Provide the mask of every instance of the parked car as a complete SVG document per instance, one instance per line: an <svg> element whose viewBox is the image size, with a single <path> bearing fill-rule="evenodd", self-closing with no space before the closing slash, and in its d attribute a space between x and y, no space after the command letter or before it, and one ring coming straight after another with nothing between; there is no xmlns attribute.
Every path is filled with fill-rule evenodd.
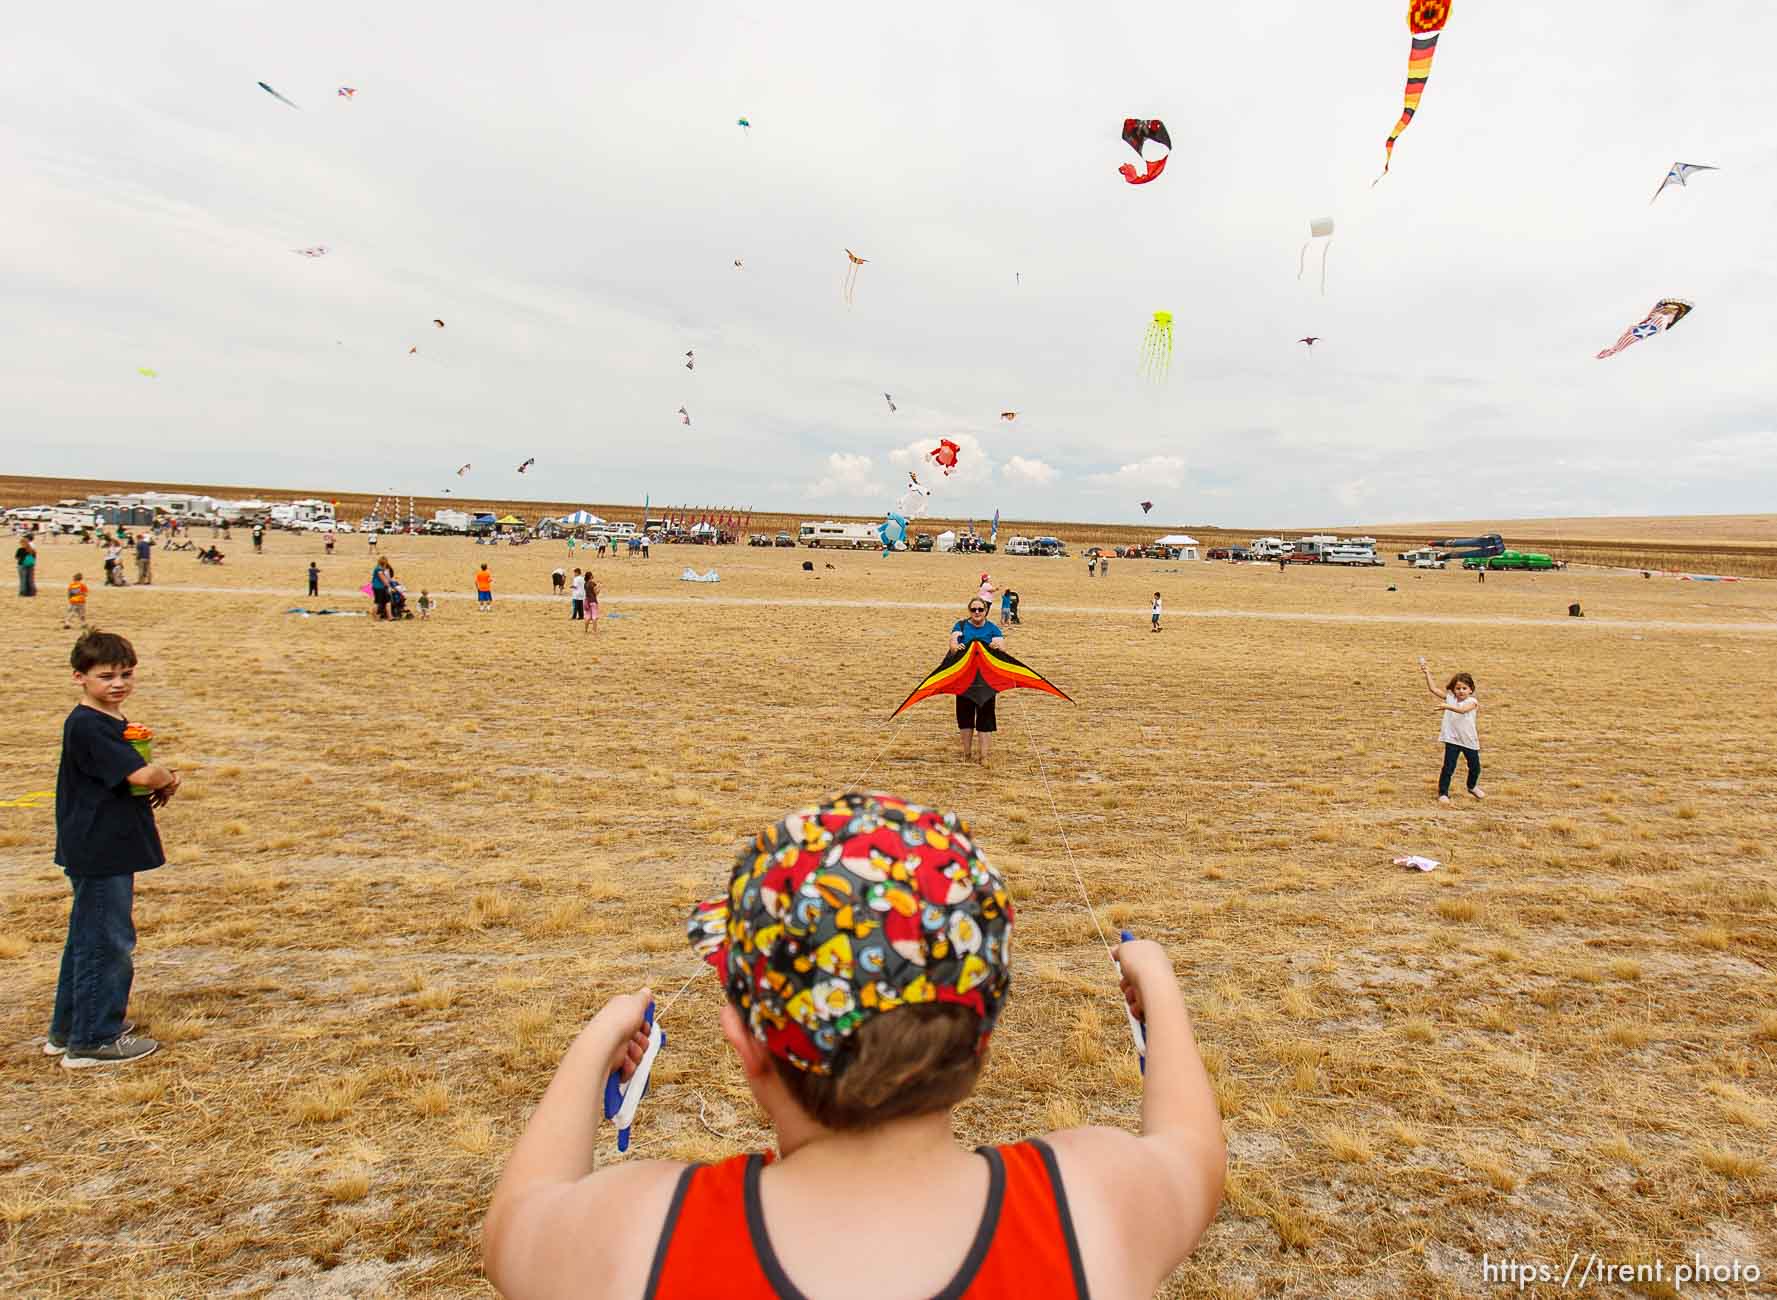
<svg viewBox="0 0 1777 1300"><path fill-rule="evenodd" d="M1320 563L1322 559L1321 555L1313 551L1303 550L1293 550L1279 558L1289 563Z"/></svg>
<svg viewBox="0 0 1777 1300"><path fill-rule="evenodd" d="M796 545L795 539L787 532L779 532L775 537L773 541L774 547L785 547L794 548Z"/></svg>
<svg viewBox="0 0 1777 1300"><path fill-rule="evenodd" d="M1212 547L1207 550L1205 554L1205 560L1226 560L1231 558L1230 548L1224 547Z"/></svg>
<svg viewBox="0 0 1777 1300"><path fill-rule="evenodd" d="M917 533L911 548L917 552L931 552L934 547L934 539L932 535L927 533Z"/></svg>
<svg viewBox="0 0 1777 1300"><path fill-rule="evenodd" d="M1447 562L1435 556L1421 555L1412 560L1412 567L1416 569L1430 569L1441 570L1447 568Z"/></svg>
<svg viewBox="0 0 1777 1300"><path fill-rule="evenodd" d="M1247 548L1235 546L1229 548L1228 558L1232 561L1237 562L1244 562L1251 558Z"/></svg>

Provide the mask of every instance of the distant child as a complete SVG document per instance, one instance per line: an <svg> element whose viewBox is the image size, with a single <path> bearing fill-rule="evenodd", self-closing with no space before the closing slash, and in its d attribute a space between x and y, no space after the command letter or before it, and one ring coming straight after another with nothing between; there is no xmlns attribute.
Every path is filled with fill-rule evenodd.
<svg viewBox="0 0 1777 1300"><path fill-rule="evenodd" d="M420 621L428 621L433 606L433 602L427 590L423 589L417 601Z"/></svg>
<svg viewBox="0 0 1777 1300"><path fill-rule="evenodd" d="M1459 756L1467 761L1467 793L1477 800L1484 800L1484 793L1478 785L1480 773L1480 754L1477 723L1478 703L1474 678L1467 672L1455 673L1441 692L1435 685L1426 660L1422 656L1419 661L1429 693L1440 701L1438 707L1441 717L1440 738L1444 743L1444 757L1439 779L1439 803L1449 804L1449 787Z"/></svg>
<svg viewBox="0 0 1777 1300"><path fill-rule="evenodd" d="M1151 607L1151 631L1157 633L1161 631L1162 603L1162 597L1160 592L1156 591L1153 596Z"/></svg>
<svg viewBox="0 0 1777 1300"><path fill-rule="evenodd" d="M319 568L312 560L307 570L308 588L307 595L312 596L318 596L318 590Z"/></svg>
<svg viewBox="0 0 1777 1300"><path fill-rule="evenodd" d="M589 570L585 576L585 596L583 614L585 621L585 631L596 632L601 613L599 602L600 589Z"/></svg>
<svg viewBox="0 0 1777 1300"><path fill-rule="evenodd" d="M86 626L86 606L88 595L88 588L82 579L82 573L76 572L72 576L66 590L68 605L63 626L65 630L76 622Z"/></svg>
<svg viewBox="0 0 1777 1300"><path fill-rule="evenodd" d="M482 612L490 612L493 598L492 589L492 577L485 562L480 567L475 576L475 582L477 593L477 609Z"/></svg>
<svg viewBox="0 0 1777 1300"><path fill-rule="evenodd" d="M687 925L693 948L719 972L721 1032L774 1131L775 1155L745 1152L709 1165L634 1159L594 1171L607 1075L631 1076L649 1043L649 990L612 997L576 1038L508 1159L482 1231L485 1275L508 1300L563 1293L692 1297L915 1295L1018 1296L1151 1295L1194 1248L1221 1202L1227 1159L1217 1104L1169 957L1156 942L1126 939L1117 950L1127 1007L1149 1027L1139 1132L1085 1126L975 1151L958 1141L952 1111L976 1091L1009 987L1014 910L1005 884L959 818L886 796L850 793L793 814L749 840L720 899L695 908ZM800 885L818 865L821 889Z"/></svg>
<svg viewBox="0 0 1777 1300"><path fill-rule="evenodd" d="M133 691L137 657L128 639L89 628L74 645L69 661L82 696L65 720L55 802L56 830L55 862L68 874L74 896L45 1054L61 1055L64 1068L75 1069L125 1064L152 1053L160 1046L153 1038L135 1036L125 1015L132 981L135 937L132 915L134 874L161 866L165 859L152 810L165 805L180 788L179 774L147 760L148 729L129 725L120 708Z"/></svg>

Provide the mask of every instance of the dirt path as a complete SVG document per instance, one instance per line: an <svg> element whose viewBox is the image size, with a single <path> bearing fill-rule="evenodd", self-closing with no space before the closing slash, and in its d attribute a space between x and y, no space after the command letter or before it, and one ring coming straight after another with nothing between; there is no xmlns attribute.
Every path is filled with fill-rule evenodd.
<svg viewBox="0 0 1777 1300"><path fill-rule="evenodd" d="M1498 616L1485 617L1458 615L1335 613L1225 609L1182 609L1168 608L1167 619L1224 619L1323 624L1381 623L1391 624L1601 628L1623 630L1723 633L1777 633L1777 619L1737 623L1665 620ZM888 609L954 611L957 602L832 599L808 597L746 597L690 594L682 595L631 595L602 601L607 607L698 605L717 606ZM287 589L182 585L121 588L117 590L295 599ZM1146 605L1115 606L1043 605L1042 614L1105 615L1129 618L1146 614ZM499 594L497 603L560 603L565 597L538 593ZM368 604L358 591L323 593L316 602L340 599L356 608ZM440 593L435 599L467 602L473 599L468 593Z"/></svg>

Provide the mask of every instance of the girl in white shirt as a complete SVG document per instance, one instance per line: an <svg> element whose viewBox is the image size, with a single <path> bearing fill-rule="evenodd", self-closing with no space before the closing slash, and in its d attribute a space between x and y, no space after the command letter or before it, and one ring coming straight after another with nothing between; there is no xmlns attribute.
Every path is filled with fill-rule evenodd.
<svg viewBox="0 0 1777 1300"><path fill-rule="evenodd" d="M1439 803L1449 803L1449 787L1459 756L1467 761L1467 792L1478 801L1485 795L1478 785L1480 770L1480 756L1477 724L1478 702L1474 680L1468 672L1456 672L1441 691L1435 686L1426 660L1422 657L1419 661L1429 693L1440 701L1438 708L1441 718L1440 739L1444 742L1445 752L1439 780Z"/></svg>

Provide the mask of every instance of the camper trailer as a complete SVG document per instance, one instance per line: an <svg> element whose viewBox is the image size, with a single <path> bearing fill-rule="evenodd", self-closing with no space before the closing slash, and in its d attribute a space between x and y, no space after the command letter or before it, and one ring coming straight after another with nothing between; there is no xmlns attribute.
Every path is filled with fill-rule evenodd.
<svg viewBox="0 0 1777 1300"><path fill-rule="evenodd" d="M877 525L858 523L843 523L829 520L817 522L805 522L800 526L799 539L801 544L813 548L827 547L843 549L848 548L875 548L881 546L881 536Z"/></svg>

